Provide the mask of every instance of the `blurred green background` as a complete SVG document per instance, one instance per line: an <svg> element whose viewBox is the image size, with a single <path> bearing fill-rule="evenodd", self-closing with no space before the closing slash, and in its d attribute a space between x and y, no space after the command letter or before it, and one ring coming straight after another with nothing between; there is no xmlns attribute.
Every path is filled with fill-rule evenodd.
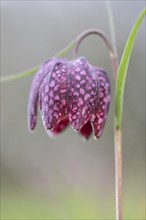
<svg viewBox="0 0 146 220"><path fill-rule="evenodd" d="M112 69L108 55L107 49L100 38L93 36L85 40L80 49L80 55L86 56L91 63L97 66L101 66L109 72L112 86L112 101L108 119L104 132L100 140L96 141L92 138L87 142L82 142L81 137L70 128L54 140L49 138L46 134L39 116L37 127L35 133L29 133L27 127L27 104L30 85L33 77L29 77L16 81L1 84L1 219L30 219L88 219L115 220L114 157L114 140L113 136L114 106L113 100L114 92ZM110 35L109 23L107 13L106 6L104 1L1 1L1 75L3 76L21 72L41 63L47 58L53 55L65 46L79 33L87 28L96 27L101 29ZM145 61L145 27L143 22L139 31L135 44L131 58L125 90L123 122L123 204L124 220L145 220L145 149ZM140 12L144 7L146 1L111 1L114 17L117 39L119 58L120 58L131 28Z"/></svg>

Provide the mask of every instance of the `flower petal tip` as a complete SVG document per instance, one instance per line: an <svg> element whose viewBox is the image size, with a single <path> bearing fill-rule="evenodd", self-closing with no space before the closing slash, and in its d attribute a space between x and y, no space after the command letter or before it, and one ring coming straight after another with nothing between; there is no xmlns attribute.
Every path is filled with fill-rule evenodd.
<svg viewBox="0 0 146 220"><path fill-rule="evenodd" d="M93 138L94 140L98 140L97 136L93 135Z"/></svg>
<svg viewBox="0 0 146 220"><path fill-rule="evenodd" d="M92 133L92 127L90 121L89 121L81 128L80 133L80 134L84 139L88 140L90 137Z"/></svg>
<svg viewBox="0 0 146 220"><path fill-rule="evenodd" d="M31 132L33 132L35 129L37 121L37 115L30 115L32 116L28 117L28 130Z"/></svg>

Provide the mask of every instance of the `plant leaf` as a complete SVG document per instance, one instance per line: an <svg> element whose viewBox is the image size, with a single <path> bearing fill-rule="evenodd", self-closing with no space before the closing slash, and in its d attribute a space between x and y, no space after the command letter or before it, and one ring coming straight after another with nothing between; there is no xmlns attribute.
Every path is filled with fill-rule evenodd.
<svg viewBox="0 0 146 220"><path fill-rule="evenodd" d="M10 75L2 77L0 77L0 82L6 82L15 80L27 77L28 76L33 75L38 71L39 67L38 65L37 67L33 67L33 68L22 73ZM62 58L74 47L75 43L76 38L75 40L74 38L74 40L70 42L67 46L54 55L53 57L58 57ZM49 59L48 57L46 60Z"/></svg>
<svg viewBox="0 0 146 220"><path fill-rule="evenodd" d="M144 18L146 14L146 10L144 9L140 14L137 20L132 29L128 39L126 43L125 47L120 63L118 71L117 79L116 84L115 101L115 117L116 128L120 128L121 126L122 118L123 104L123 100L124 90L127 73L128 68L131 54L134 43L137 33Z"/></svg>

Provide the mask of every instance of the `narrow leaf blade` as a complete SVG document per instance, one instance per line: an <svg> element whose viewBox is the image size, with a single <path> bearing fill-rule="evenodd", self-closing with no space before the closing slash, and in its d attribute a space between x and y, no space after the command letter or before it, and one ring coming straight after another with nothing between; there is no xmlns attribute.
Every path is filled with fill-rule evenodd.
<svg viewBox="0 0 146 220"><path fill-rule="evenodd" d="M135 40L137 33L144 18L146 14L146 10L144 9L140 14L137 20L132 29L126 44L125 47L120 63L118 71L117 79L116 84L115 102L115 109L116 123L116 127L119 128L121 127L122 116L123 106L123 100L125 84L127 73L128 68L131 54L132 50Z"/></svg>

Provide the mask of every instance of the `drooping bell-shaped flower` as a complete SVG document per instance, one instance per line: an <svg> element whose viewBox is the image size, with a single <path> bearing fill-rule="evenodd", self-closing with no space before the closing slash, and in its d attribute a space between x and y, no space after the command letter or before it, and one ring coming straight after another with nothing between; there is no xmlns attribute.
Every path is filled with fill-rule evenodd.
<svg viewBox="0 0 146 220"><path fill-rule="evenodd" d="M53 135L56 135L64 130L69 124L73 127L75 131L79 132L82 136L88 139L92 132L93 131L95 137L99 138L101 136L106 120L109 108L110 102L110 85L108 77L106 73L103 69L90 65L85 57L81 57L74 60L70 61L63 59L52 59L44 63L34 78L30 92L29 105L28 111L29 119L29 127L31 131L35 128L37 115L37 107L39 106L43 123L47 131Z"/></svg>

